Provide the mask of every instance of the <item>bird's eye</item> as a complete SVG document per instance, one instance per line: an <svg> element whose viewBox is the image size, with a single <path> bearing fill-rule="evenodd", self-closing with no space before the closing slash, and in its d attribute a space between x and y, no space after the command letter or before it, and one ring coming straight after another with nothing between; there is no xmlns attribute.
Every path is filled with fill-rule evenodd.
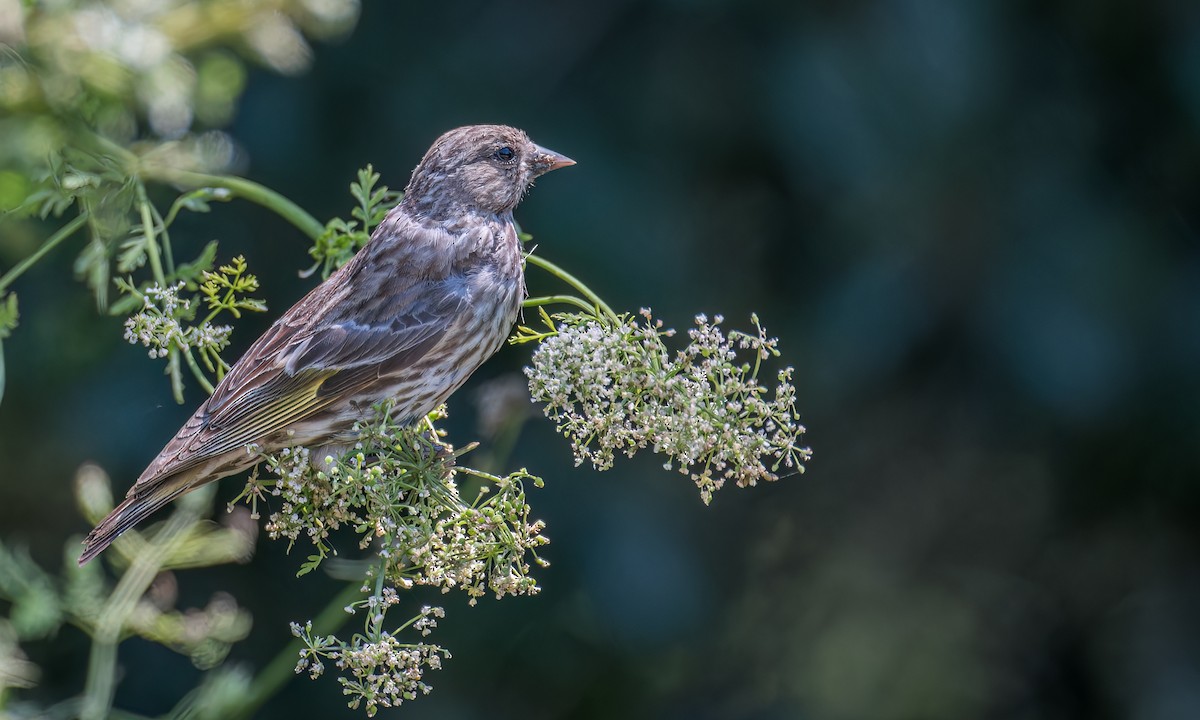
<svg viewBox="0 0 1200 720"><path fill-rule="evenodd" d="M515 156L515 152L509 146L504 146L495 151L494 157L502 162L510 162Z"/></svg>

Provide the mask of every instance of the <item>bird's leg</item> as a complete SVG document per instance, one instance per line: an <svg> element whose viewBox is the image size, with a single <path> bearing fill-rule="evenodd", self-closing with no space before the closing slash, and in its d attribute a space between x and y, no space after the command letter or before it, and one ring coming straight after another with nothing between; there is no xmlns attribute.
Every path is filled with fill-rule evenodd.
<svg viewBox="0 0 1200 720"><path fill-rule="evenodd" d="M453 467L455 463L455 455L453 447L441 440L436 431L431 425L427 424L418 436L418 450L429 464L440 461L448 467Z"/></svg>

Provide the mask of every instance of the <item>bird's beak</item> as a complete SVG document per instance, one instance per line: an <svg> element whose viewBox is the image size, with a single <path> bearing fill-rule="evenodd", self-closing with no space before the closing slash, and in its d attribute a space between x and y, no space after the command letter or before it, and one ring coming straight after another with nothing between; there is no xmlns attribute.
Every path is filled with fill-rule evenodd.
<svg viewBox="0 0 1200 720"><path fill-rule="evenodd" d="M535 145L532 163L535 175L540 175L553 170L569 166L576 164L575 161L561 154L537 145Z"/></svg>

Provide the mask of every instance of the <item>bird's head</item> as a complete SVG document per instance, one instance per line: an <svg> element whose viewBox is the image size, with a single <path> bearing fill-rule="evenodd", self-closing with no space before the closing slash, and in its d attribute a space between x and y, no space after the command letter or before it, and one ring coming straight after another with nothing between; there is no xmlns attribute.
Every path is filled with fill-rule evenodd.
<svg viewBox="0 0 1200 720"><path fill-rule="evenodd" d="M448 212L460 210L464 204L485 211L499 214L511 211L519 202L535 178L549 171L574 164L573 160L535 144L520 129L499 125L476 125L457 128L442 135L431 147L415 170L406 192L406 200L421 210L422 214L436 215L442 207Z"/></svg>

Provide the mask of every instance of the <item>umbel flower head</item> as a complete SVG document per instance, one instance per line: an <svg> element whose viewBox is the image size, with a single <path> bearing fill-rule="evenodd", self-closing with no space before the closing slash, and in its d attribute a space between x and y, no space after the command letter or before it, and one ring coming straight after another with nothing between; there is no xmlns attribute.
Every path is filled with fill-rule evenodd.
<svg viewBox="0 0 1200 720"><path fill-rule="evenodd" d="M279 497L282 504L267 519L266 530L273 539L286 539L290 545L307 538L316 552L302 568L302 574L316 567L333 549L328 541L331 533L344 526L354 528L360 537L360 548L375 545L386 580L404 588L420 585L463 590L473 604L491 591L498 599L507 595L537 594L539 588L530 574L530 561L545 566L536 549L547 544L543 522L530 519L524 481L540 486L542 480L523 471L500 477L458 464L461 453L439 439L433 423L442 413L431 414L420 429L396 424L387 405L378 407L371 422L355 425L360 438L351 452L339 458L313 456L306 447L288 448L265 457L267 469L279 478L271 480L252 475L241 497L253 503L269 495ZM465 474L482 482L473 500L462 497L456 478Z"/></svg>
<svg viewBox="0 0 1200 720"><path fill-rule="evenodd" d="M332 661L342 676L338 677L351 709L363 706L368 717L373 717L380 707L391 708L430 693L433 688L423 680L427 671L441 669L443 660L451 657L450 653L440 646L424 642L409 643L400 641L392 632L369 626L365 635L356 634L352 642L347 643L331 635L323 636L313 633L312 622L302 625L292 622L291 631L304 645L295 669L296 673L307 672L313 680L325 671L324 659ZM441 607L424 606L419 614L407 622L400 630L411 628L426 638L438 624L437 620L445 616ZM393 591L379 605L394 605L397 599ZM378 609L381 618L386 606Z"/></svg>
<svg viewBox="0 0 1200 720"><path fill-rule="evenodd" d="M556 315L550 333L536 334L523 327L524 339L540 339L531 367L526 368L531 394L572 444L577 465L589 460L598 471L611 468L616 451L632 456L643 447L668 456L667 467L675 466L695 482L705 503L730 479L740 487L778 479L780 472L802 473L812 451L798 443L805 430L798 420L791 367L779 370L773 391L759 381L762 360L778 355L776 339L767 337L756 316L751 317L756 333L721 332L722 317L697 316L686 346L672 354L662 339L673 335L644 308L640 319L625 315L609 321L582 314Z"/></svg>
<svg viewBox="0 0 1200 720"><path fill-rule="evenodd" d="M273 495L279 509L269 515L266 527L270 537L310 543L315 551L301 567L300 575L310 572L334 551L330 534L349 527L359 536L359 549L372 548L362 591L370 594L346 607L347 613L363 613L363 629L346 639L313 631L312 623L292 624L292 632L304 642L295 671L317 679L331 661L352 709L362 705L370 717L381 707L393 707L432 690L423 678L428 670L437 670L451 654L444 648L424 641L444 616L443 608L424 606L418 615L397 626L387 619L388 612L400 603L400 591L423 585L465 592L471 605L490 593L497 597L535 594L540 590L530 573L531 564L548 565L536 552L550 541L541 534L545 523L530 519L524 482L540 486L541 480L522 471L501 478L458 464L463 453L442 442L434 424L442 412L431 414L417 428L396 424L387 405L377 407L371 422L356 425L359 440L352 450L339 458L317 455L300 446L265 456L266 468L278 478L271 480L252 475L242 495L257 510L257 502ZM473 502L462 496L456 478L465 475L479 484Z"/></svg>

